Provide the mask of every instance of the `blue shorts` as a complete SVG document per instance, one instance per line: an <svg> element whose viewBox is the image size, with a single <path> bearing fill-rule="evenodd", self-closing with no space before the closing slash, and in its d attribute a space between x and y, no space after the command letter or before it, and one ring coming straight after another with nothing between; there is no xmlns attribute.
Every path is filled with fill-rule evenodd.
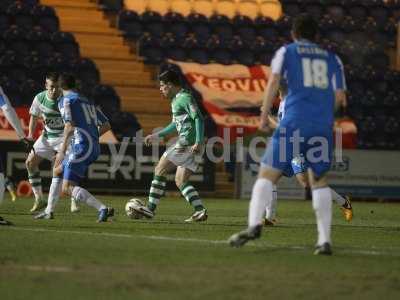
<svg viewBox="0 0 400 300"><path fill-rule="evenodd" d="M275 131L267 146L267 148L262 159L262 164L279 170L286 176L292 177L295 174L304 172L306 169L311 168L316 176L321 176L329 170L331 165L333 145L333 131L331 127L321 128L314 126L306 126L295 128L288 125L284 128L281 124ZM296 143L292 142L295 140L300 141ZM302 139L295 139L296 136ZM299 147L294 147L295 143ZM298 160L303 157L299 162Z"/></svg>
<svg viewBox="0 0 400 300"><path fill-rule="evenodd" d="M72 181L78 183L84 178L87 170L90 165L95 161L96 161L100 153L99 147L95 145L92 149L85 145L78 144L74 144L69 154L64 160L62 164L63 166L63 179L65 180Z"/></svg>

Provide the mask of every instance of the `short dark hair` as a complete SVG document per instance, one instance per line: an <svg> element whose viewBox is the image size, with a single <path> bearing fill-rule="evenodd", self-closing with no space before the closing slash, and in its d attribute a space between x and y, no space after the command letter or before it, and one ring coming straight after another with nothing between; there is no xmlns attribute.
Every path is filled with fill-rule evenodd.
<svg viewBox="0 0 400 300"><path fill-rule="evenodd" d="M76 89L77 85L75 76L71 74L67 73L62 73L59 77L58 82L61 89L66 90Z"/></svg>
<svg viewBox="0 0 400 300"><path fill-rule="evenodd" d="M55 72L50 72L48 73L47 73L45 78L50 80L56 83L58 82L59 77L59 73Z"/></svg>
<svg viewBox="0 0 400 300"><path fill-rule="evenodd" d="M166 83L170 83L176 86L180 86L182 85L182 81L181 76L177 71L171 70L167 70L158 75L158 80L163 82Z"/></svg>
<svg viewBox="0 0 400 300"><path fill-rule="evenodd" d="M306 39L311 41L315 41L317 37L318 31L318 25L314 18L311 16L307 14L301 14L294 19L292 27L292 30L296 38L301 38Z"/></svg>

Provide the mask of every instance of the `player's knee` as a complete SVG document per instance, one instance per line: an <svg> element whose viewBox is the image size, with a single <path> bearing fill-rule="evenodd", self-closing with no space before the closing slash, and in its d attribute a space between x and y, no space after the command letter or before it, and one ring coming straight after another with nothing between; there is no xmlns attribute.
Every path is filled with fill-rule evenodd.
<svg viewBox="0 0 400 300"><path fill-rule="evenodd" d="M25 162L26 168L31 171L32 170L33 170L36 166L34 162L34 160L32 156L28 156L28 157Z"/></svg>
<svg viewBox="0 0 400 300"><path fill-rule="evenodd" d="M163 166L159 165L158 164L155 168L155 175L160 176L164 176L166 173L165 168Z"/></svg>
<svg viewBox="0 0 400 300"><path fill-rule="evenodd" d="M68 183L66 184L63 183L62 188L62 194L64 195L71 196L71 187Z"/></svg>
<svg viewBox="0 0 400 300"><path fill-rule="evenodd" d="M184 179L180 176L176 176L175 179L176 186L179 188L184 184Z"/></svg>

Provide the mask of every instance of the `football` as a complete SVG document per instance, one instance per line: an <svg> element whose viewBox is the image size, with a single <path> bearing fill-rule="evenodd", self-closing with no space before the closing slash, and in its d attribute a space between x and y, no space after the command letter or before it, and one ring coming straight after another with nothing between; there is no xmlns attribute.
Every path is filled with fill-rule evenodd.
<svg viewBox="0 0 400 300"><path fill-rule="evenodd" d="M139 219L143 217L143 215L139 214L135 211L135 208L137 208L141 206L144 206L144 204L140 199L136 198L132 198L126 203L125 207L125 211L127 216L132 219Z"/></svg>

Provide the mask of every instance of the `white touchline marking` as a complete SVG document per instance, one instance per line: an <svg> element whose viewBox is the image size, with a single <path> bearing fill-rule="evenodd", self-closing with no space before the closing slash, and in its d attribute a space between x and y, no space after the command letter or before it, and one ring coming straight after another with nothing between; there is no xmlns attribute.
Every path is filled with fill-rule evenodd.
<svg viewBox="0 0 400 300"><path fill-rule="evenodd" d="M33 228L11 227L7 227L7 229L23 231L38 232L63 233L75 234L82 235L103 236L107 237L128 238L136 238L152 240L164 240L168 241L189 242L201 243L214 244L221 244L226 245L228 244L227 240L211 240L207 239L187 238L171 237L165 236L145 235L123 234L114 233L96 232L82 231L60 230L55 230L43 228ZM376 256L392 256L399 257L400 254L397 248L393 248L393 251L390 252L386 251L368 250L354 249L350 249L340 248L338 252L348 254L358 254ZM311 247L301 246L271 245L266 241L259 241L261 242L251 243L246 245L246 247L249 246L260 248L280 249L299 250L309 250Z"/></svg>

